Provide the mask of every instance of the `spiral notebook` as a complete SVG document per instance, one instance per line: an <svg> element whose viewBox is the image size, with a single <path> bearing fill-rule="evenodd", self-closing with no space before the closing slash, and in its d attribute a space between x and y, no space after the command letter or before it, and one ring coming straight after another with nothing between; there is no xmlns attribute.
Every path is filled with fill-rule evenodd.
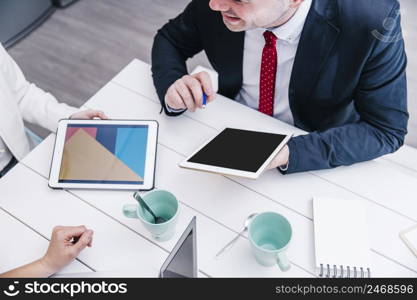
<svg viewBox="0 0 417 300"><path fill-rule="evenodd" d="M412 226L414 227L405 230L400 233L400 237L417 258L417 226Z"/></svg>
<svg viewBox="0 0 417 300"><path fill-rule="evenodd" d="M348 200L332 198L316 197L313 200L314 230L315 242L316 274L321 277L353 277L371 277L370 252L370 247L367 220L365 203L357 200Z"/></svg>

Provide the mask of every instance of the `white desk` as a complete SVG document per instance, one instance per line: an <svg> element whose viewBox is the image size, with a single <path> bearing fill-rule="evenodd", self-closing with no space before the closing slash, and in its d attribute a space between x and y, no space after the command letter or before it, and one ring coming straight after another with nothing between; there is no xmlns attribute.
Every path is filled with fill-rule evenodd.
<svg viewBox="0 0 417 300"><path fill-rule="evenodd" d="M27 241L13 240L18 255L13 254L15 265L41 254L43 250L40 246L34 250L23 246L43 238L43 245L53 226L85 224L95 230L94 246L81 254L78 260L67 268L97 270L126 269L139 268L150 271L161 264L192 217L197 215L198 231L198 261L201 276L224 277L314 277L314 245L311 197L318 195L360 200L365 202L368 207L371 240L372 274L376 277L417 277L417 260L397 236L400 231L417 223L417 204L413 192L417 183L417 150L405 146L397 153L369 162L346 168L283 176L275 170L269 171L256 181L242 179L181 169L176 165L203 142L226 126L302 134L301 130L292 127L220 96L206 110L173 118L160 114L160 105L153 86L149 65L135 59L86 103L85 107L104 110L111 118L129 119L134 118L157 119L160 125L156 186L173 192L181 202L181 211L176 235L170 242L156 243L137 220L125 218L121 212L123 203L135 203L130 192L81 191L53 191L46 186L55 135L50 136L5 177L0 182L0 223L5 226L10 223L11 233L33 235L32 239ZM241 229L243 221L250 213L272 210L287 216L293 227L293 240L288 253L293 265L289 272L283 273L277 267L267 268L259 266L252 257L247 239L241 238L236 246L220 260L214 260L215 253ZM0 271L7 269L12 264L0 261ZM13 251L8 248L2 252Z"/></svg>

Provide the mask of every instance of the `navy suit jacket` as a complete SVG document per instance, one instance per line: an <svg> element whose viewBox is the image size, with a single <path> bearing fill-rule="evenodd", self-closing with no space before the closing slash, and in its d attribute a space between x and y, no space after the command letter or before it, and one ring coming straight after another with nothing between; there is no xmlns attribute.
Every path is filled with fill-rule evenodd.
<svg viewBox="0 0 417 300"><path fill-rule="evenodd" d="M314 0L302 32L291 76L289 91L289 103L296 126L309 132L309 134L292 138L289 143L290 155L288 173L330 168L370 160L395 151L403 145L409 116L407 110L406 57L400 24L399 3L395 0ZM209 0L193 0L179 16L170 21L159 30L155 38L152 53L152 68L154 83L164 109L164 97L170 85L188 72L185 63L187 59L204 50L210 62L219 75L219 93L232 99L236 97L242 85L243 52L245 32L230 32L223 23L220 13L212 11L208 5ZM179 115L164 110L169 116Z"/></svg>

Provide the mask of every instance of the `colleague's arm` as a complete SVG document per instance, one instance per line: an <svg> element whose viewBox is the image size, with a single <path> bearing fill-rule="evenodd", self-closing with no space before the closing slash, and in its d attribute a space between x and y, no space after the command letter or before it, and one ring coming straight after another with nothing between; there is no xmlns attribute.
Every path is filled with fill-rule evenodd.
<svg viewBox="0 0 417 300"><path fill-rule="evenodd" d="M53 229L51 240L46 254L41 259L26 265L2 274L0 274L0 278L35 277L48 277L60 270L75 259L84 248L92 246L92 241L93 231L88 229L83 226L71 227L66 227L58 226Z"/></svg>
<svg viewBox="0 0 417 300"><path fill-rule="evenodd" d="M182 114L187 107L193 109L201 107L202 89L209 95L208 102L212 101L216 95L210 90L211 84L209 76L203 73L193 76L189 76L186 67L186 60L203 50L200 38L200 34L195 19L198 15L197 1L193 0L179 16L169 22L159 30L155 38L152 51L152 69L154 84L161 103L167 115L174 116ZM168 110L165 102L166 96L170 97L173 107Z"/></svg>
<svg viewBox="0 0 417 300"><path fill-rule="evenodd" d="M18 104L23 117L27 121L36 124L55 132L59 119L66 118L79 111L79 110L62 103L60 104L53 96L27 81L24 75L19 67L10 55L6 52L4 48L0 46L1 55L5 61L1 65L4 73L9 76L5 77L9 79L8 85L18 96Z"/></svg>
<svg viewBox="0 0 417 300"><path fill-rule="evenodd" d="M306 135L293 138L289 142L289 164L286 174L305 171L331 168L343 165L350 165L354 163L370 160L395 151L403 145L407 129L409 115L407 109L406 58L403 41L389 42L381 41L375 38L373 50L363 70L354 98L355 107L360 116L360 120L356 123ZM396 27L384 33L387 36L401 36L400 17L397 12L400 7L396 6L389 17L396 19Z"/></svg>
<svg viewBox="0 0 417 300"><path fill-rule="evenodd" d="M16 92L18 104L24 120L41 126L51 131L56 131L58 120L66 118L84 119L101 118L107 118L102 112L94 110L82 111L63 103L58 103L54 96L44 91L33 84L27 81L22 71L13 59L0 44L0 59L4 60L0 64L3 74L7 74L8 84L11 89Z"/></svg>

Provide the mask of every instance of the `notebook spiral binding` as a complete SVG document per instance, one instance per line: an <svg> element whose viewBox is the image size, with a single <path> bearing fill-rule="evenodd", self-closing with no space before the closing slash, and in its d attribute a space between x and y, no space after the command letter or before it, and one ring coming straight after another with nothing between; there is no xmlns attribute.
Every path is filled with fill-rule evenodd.
<svg viewBox="0 0 417 300"><path fill-rule="evenodd" d="M343 266L341 264L339 268L335 265L333 265L333 274L331 277L331 267L328 263L326 268L323 264L320 264L320 270L319 277L336 278L365 278L365 272L363 267L357 268L358 267L353 267L352 273L351 271L351 267L347 266ZM367 268L367 277L370 278L371 276L370 268ZM340 276L338 276L339 274L340 272ZM346 275L345 273L346 270Z"/></svg>

